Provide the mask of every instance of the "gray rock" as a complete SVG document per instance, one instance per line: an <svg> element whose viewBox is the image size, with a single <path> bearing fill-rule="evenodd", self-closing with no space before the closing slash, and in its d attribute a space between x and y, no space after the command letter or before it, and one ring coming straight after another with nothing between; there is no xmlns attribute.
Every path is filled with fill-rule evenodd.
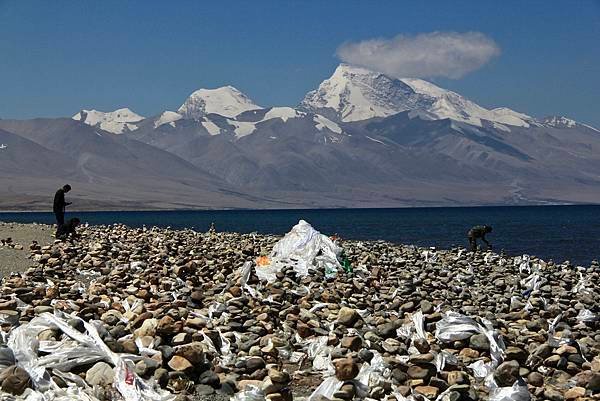
<svg viewBox="0 0 600 401"><path fill-rule="evenodd" d="M98 362L90 368L86 373L85 379L87 383L91 386L100 385L100 386L109 385L114 382L115 374L111 366L105 362Z"/></svg>

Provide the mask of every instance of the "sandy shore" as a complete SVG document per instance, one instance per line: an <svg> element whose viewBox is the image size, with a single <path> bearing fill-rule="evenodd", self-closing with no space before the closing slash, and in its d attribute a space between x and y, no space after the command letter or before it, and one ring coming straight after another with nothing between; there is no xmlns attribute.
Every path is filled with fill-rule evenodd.
<svg viewBox="0 0 600 401"><path fill-rule="evenodd" d="M37 241L41 245L46 245L51 244L54 240L54 227L48 225L36 224L27 224L0 222L0 241L10 238L13 245L0 245L0 277L4 277L12 272L23 272L31 265L31 261L28 257L30 253L29 246L33 241Z"/></svg>

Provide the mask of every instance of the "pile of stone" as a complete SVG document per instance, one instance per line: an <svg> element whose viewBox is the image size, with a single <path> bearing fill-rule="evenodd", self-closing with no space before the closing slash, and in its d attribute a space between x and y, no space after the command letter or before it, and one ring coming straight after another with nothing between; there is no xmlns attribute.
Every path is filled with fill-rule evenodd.
<svg viewBox="0 0 600 401"><path fill-rule="evenodd" d="M24 274L3 278L0 302L0 323L15 357L15 365L31 373L32 366L22 363L14 336L17 327L32 329L48 321L51 313L88 339L94 330L109 351L92 359L92 354L68 364L46 359L49 347L81 347L68 328L51 325L33 334L43 347L37 353L49 380L60 388L83 388L90 399L107 400L125 398L123 380L156 390L154 394L181 400L211 398L275 401L297 399L455 400L516 399L549 400L581 400L597 398L600 390L599 266L596 262L585 268L539 260L530 256L510 257L489 252L470 253L463 249L437 250L379 242L345 241L341 244L352 267L351 274L341 270L333 277L320 268L311 268L308 275L302 275L290 265L277 272L274 282L259 281L257 258L269 255L278 238L273 236L129 227L118 225L83 227L79 241L30 246L32 265ZM23 392L41 391L33 377ZM131 367L122 378L120 365Z"/></svg>
<svg viewBox="0 0 600 401"><path fill-rule="evenodd" d="M20 244L14 241L11 237L6 237L8 238L0 239L0 247L1 247L20 250L24 249L23 245Z"/></svg>

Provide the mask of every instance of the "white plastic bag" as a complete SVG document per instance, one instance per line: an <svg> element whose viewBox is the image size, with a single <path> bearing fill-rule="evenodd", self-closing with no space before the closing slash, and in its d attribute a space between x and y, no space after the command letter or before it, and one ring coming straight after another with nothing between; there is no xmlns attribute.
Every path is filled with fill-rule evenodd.
<svg viewBox="0 0 600 401"><path fill-rule="evenodd" d="M323 381L314 391L308 398L307 401L315 401L320 397L318 396L323 396L329 399L333 398L333 394L339 390L342 386L343 382L338 379L334 376L330 376Z"/></svg>
<svg viewBox="0 0 600 401"><path fill-rule="evenodd" d="M249 385L242 391L235 394L231 399L231 401L264 401L266 400L264 392L260 388L255 386Z"/></svg>
<svg viewBox="0 0 600 401"><path fill-rule="evenodd" d="M480 328L478 323L470 317L465 316L453 311L448 311L442 319L436 323L436 328L435 337L442 342L448 342L466 339L480 332Z"/></svg>
<svg viewBox="0 0 600 401"><path fill-rule="evenodd" d="M490 393L489 401L529 401L531 398L528 389L527 385L520 379L510 387L501 387L493 389Z"/></svg>
<svg viewBox="0 0 600 401"><path fill-rule="evenodd" d="M582 322L593 322L597 320L597 316L591 311L587 309L581 309L579 313L576 318L577 321Z"/></svg>

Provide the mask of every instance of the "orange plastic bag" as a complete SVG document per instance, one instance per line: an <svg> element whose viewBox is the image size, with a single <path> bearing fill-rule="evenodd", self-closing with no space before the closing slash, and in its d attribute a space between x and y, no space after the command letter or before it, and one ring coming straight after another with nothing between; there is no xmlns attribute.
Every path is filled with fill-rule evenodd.
<svg viewBox="0 0 600 401"><path fill-rule="evenodd" d="M266 266L270 264L270 259L266 256L261 256L256 259L256 261L257 265L261 267Z"/></svg>

